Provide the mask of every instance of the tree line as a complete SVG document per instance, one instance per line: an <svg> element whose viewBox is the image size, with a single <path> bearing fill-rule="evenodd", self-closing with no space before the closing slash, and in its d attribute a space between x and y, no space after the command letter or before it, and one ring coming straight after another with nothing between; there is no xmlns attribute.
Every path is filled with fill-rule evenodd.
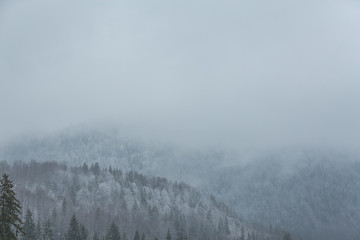
<svg viewBox="0 0 360 240"><path fill-rule="evenodd" d="M54 233L59 231L54 230L50 219L41 224L39 220L36 225L32 213L28 208L23 222L21 218L22 208L20 203L15 196L14 185L12 180L10 180L8 175L4 174L0 182L1 183L0 198L0 240L54 240L55 238ZM78 222L75 213L71 219L67 231L59 238L66 240L127 240L129 239L125 232L121 234L116 224L112 222L104 236L99 236L96 231L91 237L88 229L82 224ZM143 232L140 238L140 232L137 229L134 235L134 240L145 240L146 236ZM172 238L169 229L165 240L171 240ZM154 240L159 240L156 236Z"/></svg>
<svg viewBox="0 0 360 240"><path fill-rule="evenodd" d="M241 234L233 235L234 228L230 231L229 217L225 215L219 215L219 209L230 212L212 197L208 200L202 199L199 194L186 184L180 183L170 183L166 179L157 177L150 178L133 171L125 173L118 169L101 170L97 163L88 167L86 163L81 167L68 169L65 165L50 162L41 164L34 162L30 164L18 164L12 168L2 163L5 168L12 171L21 180L17 186L21 193L21 202L24 202L27 210L22 224L21 204L15 197L14 186L5 173L1 182L1 193L6 192L8 197L1 197L1 213L0 219L2 227L6 219L13 219L9 226L1 228L1 240L25 239L30 240L115 240L161 239L188 240L192 239L209 240L221 240L225 239L244 240L281 239L270 235L261 235L257 232L241 229ZM156 195L161 196L157 201L168 198L171 203L169 209L161 212L162 204L158 205L152 204ZM17 211L7 211L4 202L10 202L9 206L17 206ZM29 182L33 183L37 182L48 186L44 188L29 186ZM185 204L192 213L185 215L180 204ZM90 195L98 206L94 209L93 203L86 199ZM14 213L18 213L17 217L7 217L6 212ZM10 228L14 238L4 238L11 235L9 230ZM60 201L58 196L68 196ZM116 186L108 192L107 188L111 186ZM102 195L107 191L107 197ZM142 229L142 235L138 230ZM51 194L58 194L51 197ZM28 182L23 182L26 178ZM240 226L236 226L240 230Z"/></svg>
<svg viewBox="0 0 360 240"><path fill-rule="evenodd" d="M92 235L90 232L84 225L80 223L74 214L71 218L67 230L61 234L60 238L66 240L130 240L125 231L122 235L117 225L113 221L108 228L106 234L102 236L95 232ZM27 210L22 230L23 230L23 235L21 235L20 240L55 240L55 232L59 231L54 230L50 220L45 221L42 225L39 221L36 225L31 211ZM140 233L137 229L134 235L133 240L147 240L145 233L140 234ZM171 240L172 236L169 229L165 240ZM159 240L157 236L153 240Z"/></svg>

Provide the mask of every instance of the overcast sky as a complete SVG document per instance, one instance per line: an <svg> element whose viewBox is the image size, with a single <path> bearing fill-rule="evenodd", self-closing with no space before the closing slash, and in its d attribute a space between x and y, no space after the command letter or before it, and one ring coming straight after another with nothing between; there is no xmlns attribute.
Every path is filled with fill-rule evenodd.
<svg viewBox="0 0 360 240"><path fill-rule="evenodd" d="M150 135L207 143L257 146L314 145L360 145L360 1L356 0L236 0L216 1L210 0L96 1L1 0L0 5L0 140L24 133L57 130L75 124L98 122L114 122L146 132Z"/></svg>

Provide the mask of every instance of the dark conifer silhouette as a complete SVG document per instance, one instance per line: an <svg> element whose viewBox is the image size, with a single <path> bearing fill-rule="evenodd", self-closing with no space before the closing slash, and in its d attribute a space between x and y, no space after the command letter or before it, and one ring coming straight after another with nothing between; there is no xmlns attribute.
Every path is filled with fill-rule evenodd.
<svg viewBox="0 0 360 240"><path fill-rule="evenodd" d="M2 179L0 181L0 240L17 240L20 233L23 233L22 222L20 218L21 214L21 205L19 201L15 197L16 194L14 190L14 185L7 174L4 174Z"/></svg>

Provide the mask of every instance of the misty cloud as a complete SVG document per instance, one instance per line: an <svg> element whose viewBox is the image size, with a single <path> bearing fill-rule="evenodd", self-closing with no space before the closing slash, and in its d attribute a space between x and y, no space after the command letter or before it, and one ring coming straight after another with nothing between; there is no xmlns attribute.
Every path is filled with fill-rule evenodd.
<svg viewBox="0 0 360 240"><path fill-rule="evenodd" d="M358 145L359 140L360 104L360 31L358 27L360 20L360 5L358 1L264 1L127 1L86 1L1 1L0 6L0 129L3 139L22 132L54 130L83 122L113 122L143 130L151 135L184 141L226 145L277 146L300 144L311 145Z"/></svg>

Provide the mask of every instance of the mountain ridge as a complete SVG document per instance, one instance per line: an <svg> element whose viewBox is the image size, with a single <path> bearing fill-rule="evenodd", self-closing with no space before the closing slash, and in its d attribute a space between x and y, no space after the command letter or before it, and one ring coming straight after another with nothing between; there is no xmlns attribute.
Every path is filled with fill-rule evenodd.
<svg viewBox="0 0 360 240"><path fill-rule="evenodd" d="M65 133L33 139L13 143L1 148L0 158L11 162L36 160L40 162L55 159L75 165L79 165L86 161L89 165L96 162L102 162L105 166L120 167L126 171L135 170L148 175L159 175L175 181L184 181L204 190L232 207L242 218L287 229L298 236L309 239L356 239L360 234L357 227L360 223L360 196L356 193L359 188L360 176L359 158L357 154L344 152L312 149L308 150L282 150L270 152L263 152L255 154L248 160L242 156L213 149L209 151L186 151L170 147L164 147L122 138L117 135L99 131L81 131L71 134Z"/></svg>

